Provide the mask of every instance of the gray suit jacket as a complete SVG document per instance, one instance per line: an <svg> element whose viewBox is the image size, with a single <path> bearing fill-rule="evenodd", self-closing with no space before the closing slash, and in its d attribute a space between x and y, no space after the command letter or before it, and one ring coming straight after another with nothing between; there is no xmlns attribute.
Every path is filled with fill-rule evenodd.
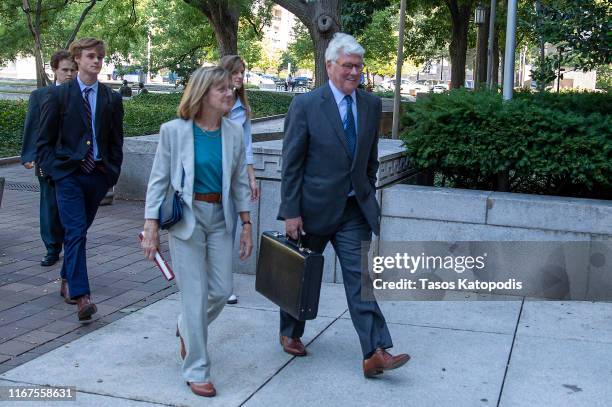
<svg viewBox="0 0 612 407"><path fill-rule="evenodd" d="M46 87L37 89L31 92L28 104L28 110L24 126L24 131L22 143L21 159L21 163L24 164L29 162L36 161L36 144L38 140L40 127L41 105L45 95L52 87Z"/></svg>
<svg viewBox="0 0 612 407"><path fill-rule="evenodd" d="M194 167L194 143L193 120L176 119L161 125L159 141L151 172L147 191L145 207L145 219L159 219L159 210L170 184L176 190L181 190L181 181L183 168L185 172L183 192L183 197L185 204L183 210L183 219L168 231L179 239L186 240L192 236L195 225L195 219L192 209L193 205ZM226 226L226 230L232 234L237 212L249 212L250 189L246 169L242 126L224 117L222 121L222 203ZM236 212L231 208L233 203Z"/></svg>
<svg viewBox="0 0 612 407"><path fill-rule="evenodd" d="M326 84L311 92L295 97L291 104L285 120L282 169L281 194L281 202L278 216L280 220L302 216L305 232L318 235L332 234L338 226L352 185L359 205L367 221L374 233L378 235L380 227L380 209L375 196L375 186L378 167L378 130L381 111L381 100L377 97L358 89L356 94L358 129L355 157L351 161L338 108L329 85Z"/></svg>

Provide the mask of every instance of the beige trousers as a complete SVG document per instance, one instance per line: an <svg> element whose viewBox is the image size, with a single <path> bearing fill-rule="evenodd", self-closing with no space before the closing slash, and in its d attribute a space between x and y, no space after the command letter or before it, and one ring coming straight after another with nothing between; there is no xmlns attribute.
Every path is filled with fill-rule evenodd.
<svg viewBox="0 0 612 407"><path fill-rule="evenodd" d="M181 312L178 319L178 327L186 347L187 355L182 365L182 375L186 381L200 383L210 381L211 367L207 349L208 325L219 315L232 291L232 256L233 236L227 232L221 204L194 201L193 207L196 223L193 235L187 240L176 239L170 232L169 242L173 268L181 297Z"/></svg>

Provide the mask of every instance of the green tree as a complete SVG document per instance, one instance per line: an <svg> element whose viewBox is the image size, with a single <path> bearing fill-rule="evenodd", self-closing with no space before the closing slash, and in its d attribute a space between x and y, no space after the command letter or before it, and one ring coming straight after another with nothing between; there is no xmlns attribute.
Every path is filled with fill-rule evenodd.
<svg viewBox="0 0 612 407"><path fill-rule="evenodd" d="M81 1L77 0L46 0L43 5L43 0L5 0L0 3L0 53L0 63L16 59L19 55L33 56L36 62L37 86L42 87L47 85L49 81L44 69L47 58L56 50L60 48L67 48L76 36L90 11L100 1L96 0ZM65 19L66 14L75 17L70 19Z"/></svg>
<svg viewBox="0 0 612 407"><path fill-rule="evenodd" d="M384 76L390 76L394 75L396 62L397 44L398 40L396 34L398 27L398 15L400 10L394 5L381 10L377 10L372 13L370 21L361 31L357 38L366 51L365 55L366 73L368 79L368 83L371 83L370 74Z"/></svg>

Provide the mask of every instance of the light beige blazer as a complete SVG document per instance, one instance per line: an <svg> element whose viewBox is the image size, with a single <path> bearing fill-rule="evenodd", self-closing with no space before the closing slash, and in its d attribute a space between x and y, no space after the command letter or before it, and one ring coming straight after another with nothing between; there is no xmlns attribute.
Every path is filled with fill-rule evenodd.
<svg viewBox="0 0 612 407"><path fill-rule="evenodd" d="M181 180L183 168L185 172L184 186L182 190L184 203L183 212L183 219L169 230L172 235L183 240L187 240L192 236L195 225L195 218L193 212L194 161L194 143L193 120L176 119L161 125L159 141L148 184L145 207L145 219L159 219L159 209L168 189L170 183L175 190L181 190ZM222 203L227 231L231 234L236 220L236 212L249 212L250 189L245 164L245 151L242 126L223 116L221 125L222 135Z"/></svg>

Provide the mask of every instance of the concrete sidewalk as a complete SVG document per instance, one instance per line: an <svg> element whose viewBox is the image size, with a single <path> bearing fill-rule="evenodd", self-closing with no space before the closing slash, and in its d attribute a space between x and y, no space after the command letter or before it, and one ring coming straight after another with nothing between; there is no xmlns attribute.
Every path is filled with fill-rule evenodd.
<svg viewBox="0 0 612 407"><path fill-rule="evenodd" d="M382 302L381 306L389 323L397 352L409 352L413 359L404 367L369 380L362 376L359 344L348 315L342 285L324 283L318 319L308 323L305 338L310 355L303 358L294 358L282 352L278 343L278 312L272 304L254 291L254 276L235 275L235 285L240 301L237 306L228 306L210 328L209 348L218 395L210 400L194 396L181 379L177 339L174 335L178 310L178 294L174 294L1 375L0 385L30 384L77 387L77 406L130 406L153 405L190 406L202 405L221 406L454 406L571 406L606 407L612 405L612 303L546 302L523 299L516 301L484 301L492 297L474 295L475 301L413 302ZM70 402L52 402L44 405L76 405Z"/></svg>

